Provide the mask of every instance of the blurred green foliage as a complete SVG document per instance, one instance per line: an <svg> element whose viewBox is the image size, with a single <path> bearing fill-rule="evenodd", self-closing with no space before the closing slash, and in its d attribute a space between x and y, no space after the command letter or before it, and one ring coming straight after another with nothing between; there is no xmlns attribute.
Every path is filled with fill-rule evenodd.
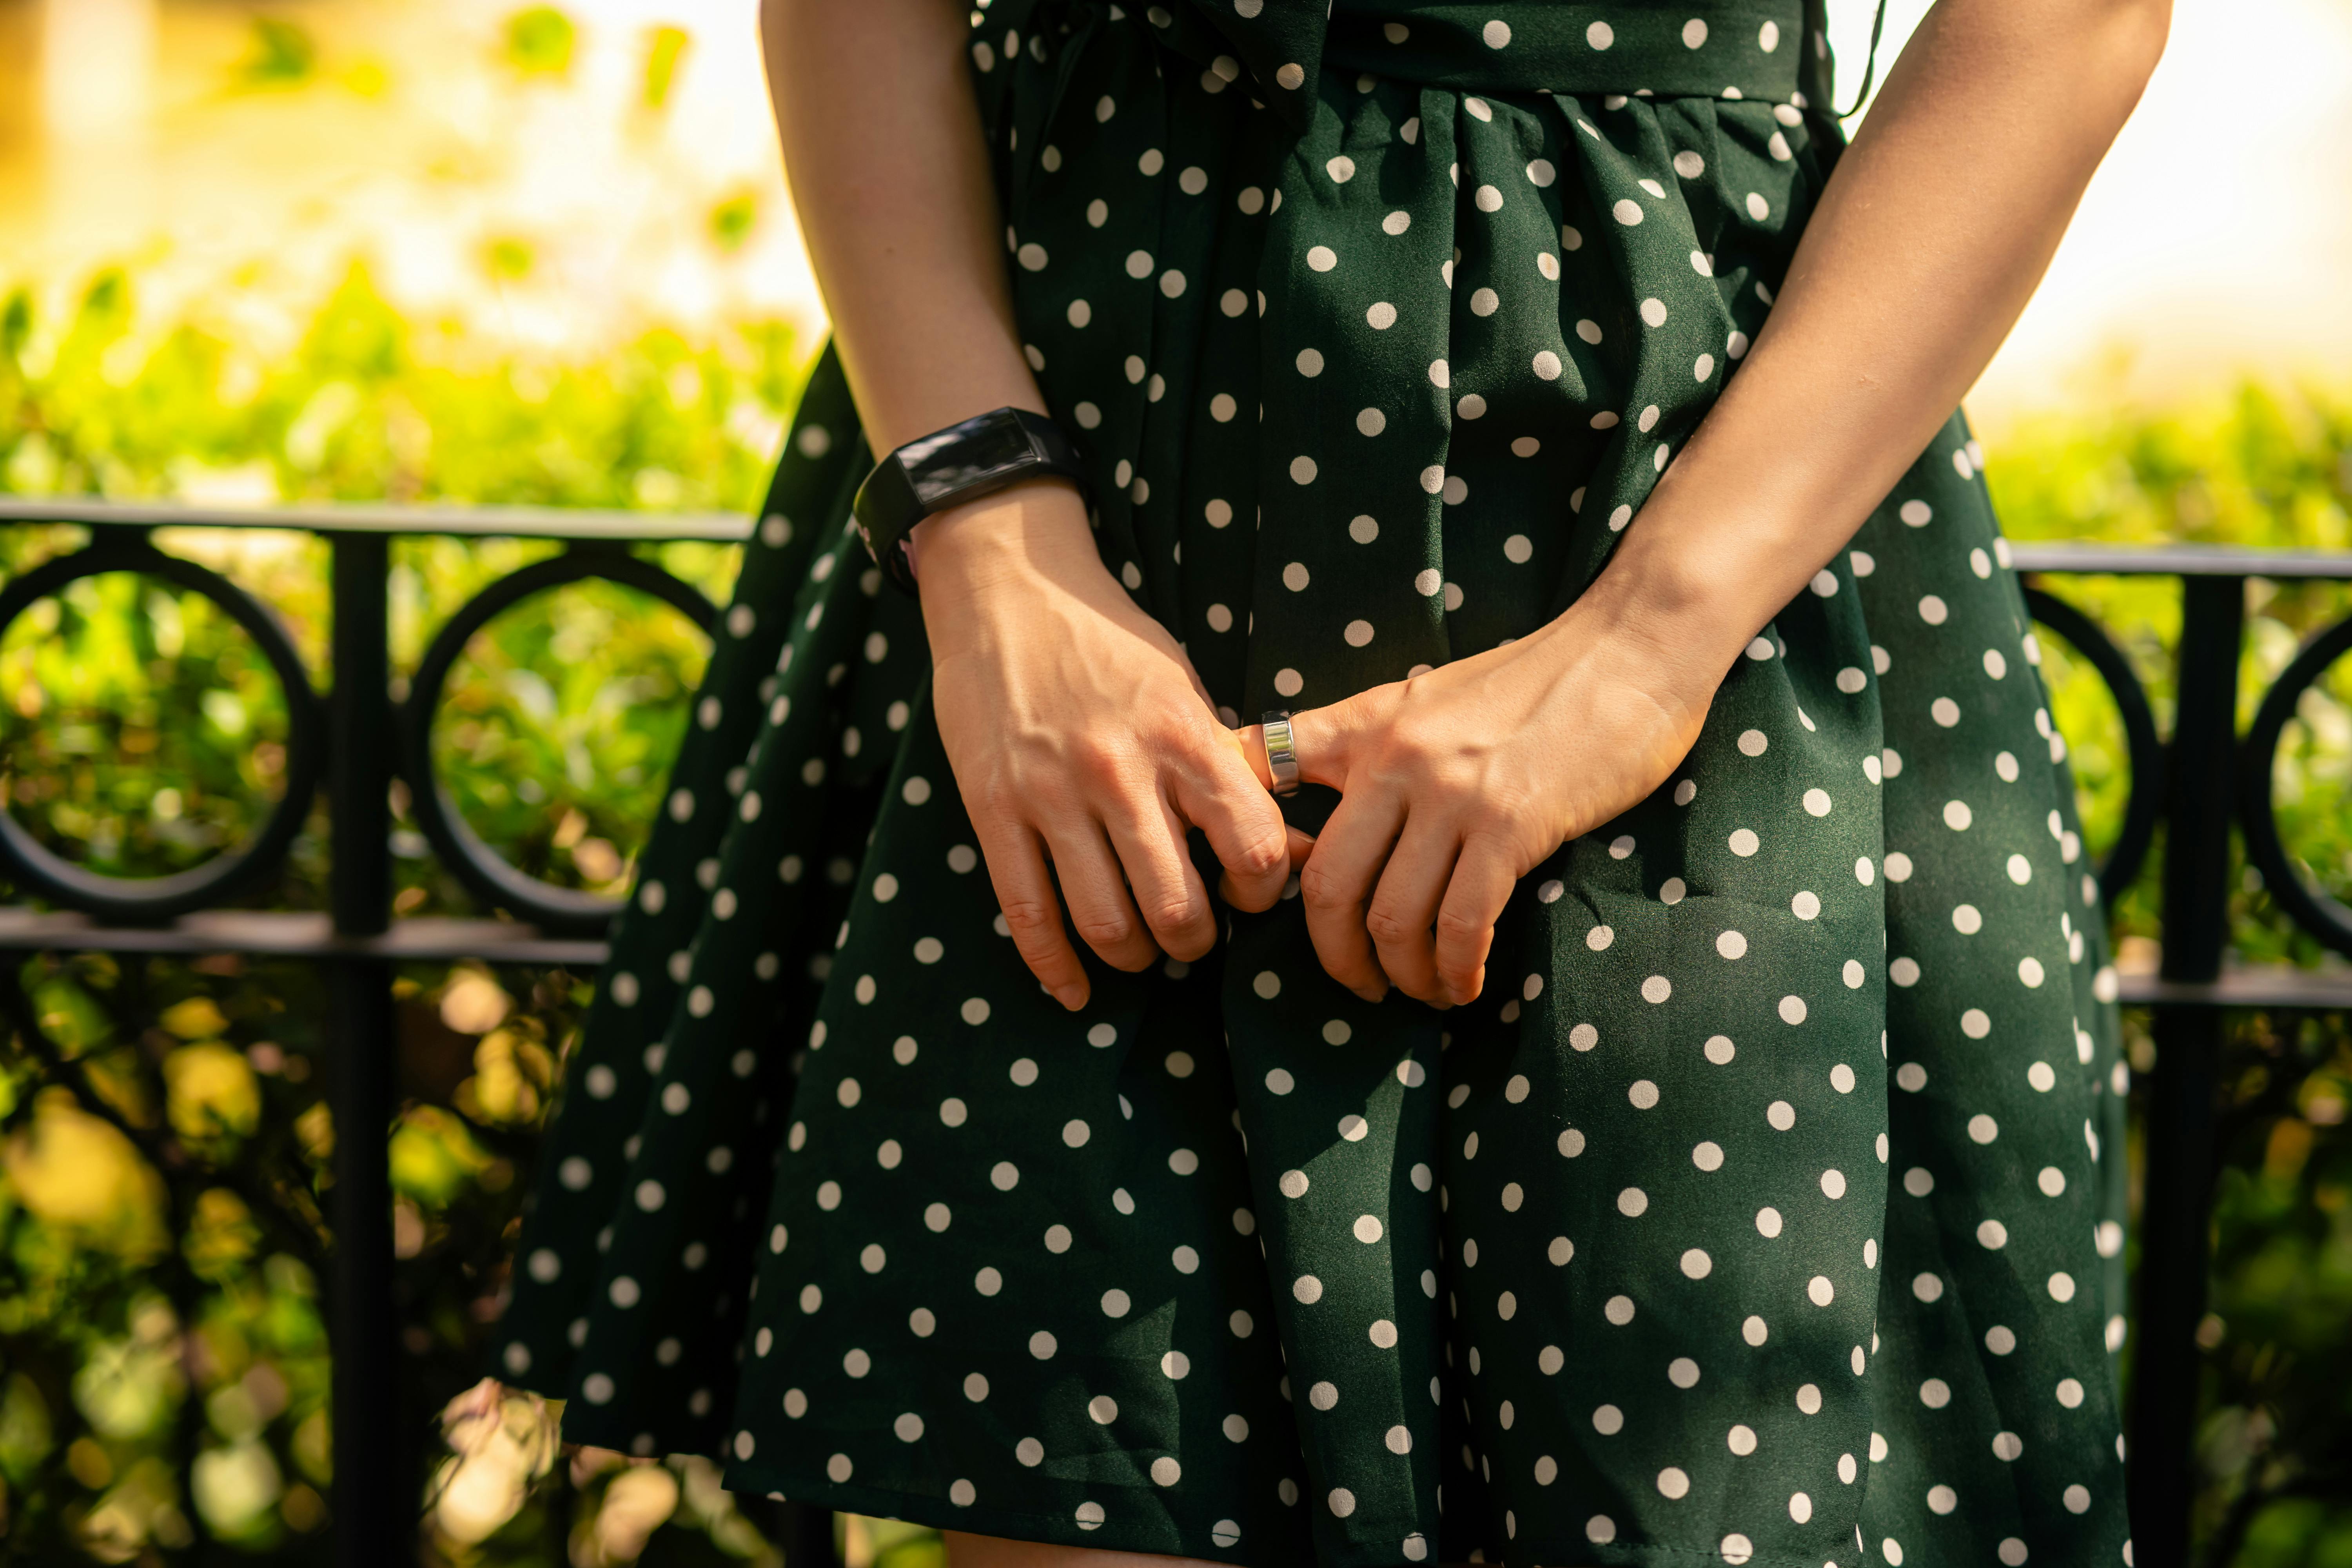
<svg viewBox="0 0 2352 1568"><path fill-rule="evenodd" d="M354 269L287 354L260 361L215 330L188 322L142 328L125 277L102 276L57 321L44 320L22 291L0 307L0 484L20 493L165 494L228 482L266 497L745 510L757 502L806 353L781 324L746 323L705 344L656 331L588 363L471 355L460 333L404 321ZM192 868L251 831L282 784L289 708L258 647L203 595L124 574L80 581L0 633L0 786L33 834L60 854L113 875L154 875ZM569 886L614 890L625 883L707 650L697 628L633 591L594 582L527 599L477 634L436 710L436 761L467 820L528 869ZM213 565L275 608L324 683L325 545L308 535L167 529L163 547ZM397 542L391 589L396 668L412 671L434 631L480 587L557 549L549 543L420 537ZM403 807L401 912L437 912L463 900L425 857ZM732 548L688 542L645 552L708 595L722 602L734 571ZM15 529L0 537L0 568L18 572L80 542L78 529ZM280 901L316 908L324 851L316 832L300 841Z"/></svg>
<svg viewBox="0 0 2352 1568"><path fill-rule="evenodd" d="M673 25L657 25L648 29L646 38L646 54L640 97L642 108L657 112L666 107L689 45L690 36L686 29Z"/></svg>
<svg viewBox="0 0 2352 1568"><path fill-rule="evenodd" d="M249 89L279 89L303 86L314 79L319 64L319 46L310 32L298 23L280 17L258 16L251 24L247 54L238 61L235 73L236 85Z"/></svg>
<svg viewBox="0 0 2352 1568"><path fill-rule="evenodd" d="M332 1042L317 974L297 964L46 956L6 967L0 989L0 1558L33 1562L320 1561L331 1471L319 1278L335 1129L320 1091ZM403 319L355 270L282 351L251 348L217 319L142 321L128 277L105 275L61 310L18 293L0 306L0 489L746 510L758 498L810 347L772 323L747 323L702 342L655 331L586 363L479 349L457 326ZM714 1466L558 1453L545 1405L478 1387L478 1343L497 1314L531 1146L590 994L587 976L456 966L404 973L398 984L402 1109L390 1140L408 1405L382 1416L419 1431L438 1414L446 1448L417 1458L431 1561L468 1565L775 1561L757 1520L718 1489ZM2264 1568L2352 1562L2352 1345L2351 1045L2340 1016L2242 1022L2229 1060L2199 1522L2219 1562ZM249 832L282 777L288 703L248 639L197 595L116 575L47 600L0 639L0 791L19 822L68 858L127 875L184 869ZM699 633L637 595L595 584L525 601L480 633L453 673L434 731L439 773L478 831L534 875L609 893L625 886L705 657ZM2347 548L2352 400L2330 392L2247 387L2225 401L2150 411L2110 400L2004 433L1989 472L2011 534ZM2305 700L2278 776L2286 838L2320 882L2352 894L2352 671ZM323 679L324 548L306 535L171 529L158 542L217 568L272 605ZM398 542L392 587L395 668L413 672L426 640L473 593L553 546L425 538ZM2113 837L2128 779L2112 710L2088 668L2046 635L2045 674L2074 749L2095 850ZM2050 583L2111 628L2167 710L2178 591L2169 582L2092 578ZM2245 690L2249 705L2307 633L2352 610L2341 590L2267 584L2254 593ZM474 912L396 804L397 903L403 913ZM2322 961L2246 877L2235 909L2238 948L2252 960ZM849 1520L843 1541L853 1563L936 1568L930 1533ZM681 543L645 552L717 599L732 579L731 551ZM2154 962L2154 866L2116 910L2127 964ZM0 570L12 574L79 544L77 529L0 530ZM270 902L318 907L325 849L314 823ZM2132 1019L2134 1064L2145 1071L2152 1046Z"/></svg>
<svg viewBox="0 0 2352 1568"><path fill-rule="evenodd" d="M313 1279L323 1269L333 1127L321 1090L328 1051L319 977L302 965L47 957L5 971L0 1016L0 1561L181 1561L226 1550L290 1562L322 1561L330 1469L326 1358ZM699 342L657 331L583 362L478 350L457 328L404 320L355 269L282 353L247 345L213 319L142 321L129 279L110 273L48 313L21 290L0 304L0 488L18 493L230 493L254 499L381 499L745 510L756 503L806 367L806 347L779 323L746 322ZM283 782L289 703L251 640L204 597L166 583L112 574L39 602L0 640L0 798L51 849L93 869L147 876L187 868L249 834ZM518 864L565 885L619 890L651 817L708 646L688 620L636 594L595 582L529 598L484 627L451 672L435 728L439 774L472 824ZM402 976L403 1113L390 1134L411 1408L377 1416L418 1431L478 1377L473 1342L496 1310L532 1138L588 991L580 978L455 967ZM488 1531L432 1531L449 1563L602 1562L654 1536L700 1541L726 1561L772 1559L705 1466L629 1481L614 1457L542 1473ZM305 534L165 529L161 547L206 563L273 606L321 683L328 613L323 545ZM397 542L389 593L396 667L405 678L434 632L483 585L555 550L546 542L415 538ZM397 904L403 913L471 911L396 801ZM722 603L735 570L732 548L679 543L644 552ZM268 903L320 905L324 821L311 823ZM81 529L0 530L0 570L11 575L79 545Z"/></svg>
<svg viewBox="0 0 2352 1568"><path fill-rule="evenodd" d="M553 5L535 5L514 12L507 19L504 33L507 63L525 74L560 76L569 71L577 42L577 28L567 14Z"/></svg>
<svg viewBox="0 0 2352 1568"><path fill-rule="evenodd" d="M746 193L724 199L712 208L709 219L712 240L723 250L730 252L740 248L750 238L758 224L759 211L756 196Z"/></svg>
<svg viewBox="0 0 2352 1568"><path fill-rule="evenodd" d="M2171 542L2336 552L2352 551L2352 395L2339 389L2245 384L2221 395L2156 409L2095 394L2063 414L2044 415L2004 432L1986 474L2005 530L2015 539L2084 538L2116 543ZM2283 837L2308 876L2340 900L2352 900L2352 660L2342 660L2305 696L2282 742L2273 788ZM2103 848L2119 826L2129 781L2120 727L2095 676L2045 632L2054 713L2070 742L2091 842ZM2130 658L2167 731L2173 700L2172 652L2179 637L2179 585L2168 578L2066 577L2043 585L2093 615ZM2352 592L2338 584L2254 583L2240 682L2242 725L2305 638L2352 612ZM2322 963L2323 950L2290 925L2242 861L2232 911L2235 946L2246 962ZM2128 937L2155 938L2160 846L2137 886L2117 903L2117 930Z"/></svg>

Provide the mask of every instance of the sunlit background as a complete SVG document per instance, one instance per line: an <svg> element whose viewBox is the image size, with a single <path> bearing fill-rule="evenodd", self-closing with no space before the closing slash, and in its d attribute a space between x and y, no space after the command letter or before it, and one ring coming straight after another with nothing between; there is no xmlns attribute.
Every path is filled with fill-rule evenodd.
<svg viewBox="0 0 2352 1568"><path fill-rule="evenodd" d="M162 496L219 503L381 500L740 510L754 502L824 324L776 157L749 0L0 0L0 493ZM37 1026L0 1037L0 1561L320 1561L332 1476L318 1279L331 1121L319 1089L333 1051L317 975L289 964L40 956L16 974ZM2006 525L2017 535L2352 549L2352 0L2179 0L2171 47L2033 304L1970 400ZM404 970L398 992L403 1103L392 1146L406 1388L446 1435L425 1455L425 1561L455 1565L775 1563L777 1551L707 1463L559 1454L546 1407L478 1382L538 1126L590 992L587 975L461 965ZM0 638L0 801L57 853L118 875L181 870L250 830L279 781L289 714L251 646L205 603L117 574L44 600ZM2352 1417L2314 1392L2352 1387L2351 1047L2340 1032L2289 1101L2239 1122L2221 1185L2199 1528L2237 1568L2352 1563ZM689 626L623 590L587 586L527 602L483 630L453 676L434 742L440 773L483 837L536 876L609 893L625 889L706 647ZM2314 877L2352 896L2352 676L2306 693L2277 781L2282 826ZM315 672L324 670L324 549L301 532L166 530L168 548L221 569L277 607ZM552 547L416 538L396 545L392 582L396 668L474 592ZM2126 775L2113 708L2056 643L2048 668L2095 844L2115 834ZM2082 578L2066 589L2124 642L2162 710L2179 615L2171 584ZM2256 584L2248 624L2250 695L2348 600L2333 587ZM395 800L399 913L475 913ZM2231 909L2244 957L2311 965L2331 962L2248 881ZM855 1567L937 1563L924 1532L848 1520L842 1546ZM2145 972L2158 961L2151 870L2116 906L2121 965ZM1843 105L1858 89L1873 16L1866 0L1831 0ZM677 544L646 552L715 596L732 580L730 550ZM314 823L273 898L282 907L318 908L326 847ZM75 529L0 529L0 575L75 547ZM1916 26L1926 0L1892 0L1882 62Z"/></svg>
<svg viewBox="0 0 2352 1568"><path fill-rule="evenodd" d="M751 311L817 325L822 311L783 189L756 46L755 0L581 0L518 26L511 10L458 0L0 0L0 278L66 289L101 263L138 261L145 308L164 313L233 279L258 283L289 321L356 256L367 257L386 296L406 311L457 314L478 333L574 348L614 340L653 320L691 328ZM2352 234L2352 8L2337 0L2181 0L2168 56L2094 187L2040 296L1970 401L1989 428L2096 384L2168 398L2253 371L2276 375L2332 370L2352 352L2352 274L2340 265ZM1872 18L1868 0L1834 0L1843 105L1857 89ZM1891 59L1926 7L1925 0L1890 0L1881 60Z"/></svg>

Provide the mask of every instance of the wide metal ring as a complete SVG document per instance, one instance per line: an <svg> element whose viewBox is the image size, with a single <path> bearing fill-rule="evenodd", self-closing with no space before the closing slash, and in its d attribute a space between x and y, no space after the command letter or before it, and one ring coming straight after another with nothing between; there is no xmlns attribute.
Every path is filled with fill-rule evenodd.
<svg viewBox="0 0 2352 1568"><path fill-rule="evenodd" d="M1299 782L1299 772L1289 710L1266 712L1262 719L1262 731L1274 793L1278 795L1286 795L1296 792Z"/></svg>
<svg viewBox="0 0 2352 1568"><path fill-rule="evenodd" d="M594 577L654 595L682 613L708 635L717 621L718 610L701 593L658 566L610 547L576 547L494 581L463 606L437 633L427 649L399 712L404 755L402 771L410 787L411 808L419 828L446 864L472 895L488 906L500 907L553 934L601 936L623 901L547 883L513 867L476 833L433 770L431 724L447 677L474 635L502 611L540 592Z"/></svg>
<svg viewBox="0 0 2352 1568"><path fill-rule="evenodd" d="M0 861L19 887L59 905L106 921L132 924L160 923L194 910L226 903L252 889L275 871L307 817L322 768L325 715L299 654L272 611L227 578L195 563L163 553L141 531L129 538L99 536L81 551L49 561L9 583L0 593L0 635L34 603L82 578L123 571L164 579L213 601L252 638L281 684L289 714L283 792L250 840L188 870L155 878L122 878L95 873L66 860L42 844L0 802Z"/></svg>
<svg viewBox="0 0 2352 1568"><path fill-rule="evenodd" d="M2300 698L2336 660L2352 652L2352 617L2335 624L2305 645L2266 693L2242 747L2245 772L2241 784L2241 816L2249 856L2263 877L2265 888L2296 923L2320 942L2340 953L2352 957L2352 910L2313 883L2306 883L2285 852L2277 826L2273 787L2276 755L2286 722L2294 716Z"/></svg>
<svg viewBox="0 0 2352 1568"><path fill-rule="evenodd" d="M2126 656L2095 622L2072 605L2030 584L2023 593L2032 619L2053 631L2092 666L2115 700L2125 729L2130 781L2124 822L2097 874L2103 900L2110 905L2137 878L2148 852L2163 800L2166 754L2147 694Z"/></svg>

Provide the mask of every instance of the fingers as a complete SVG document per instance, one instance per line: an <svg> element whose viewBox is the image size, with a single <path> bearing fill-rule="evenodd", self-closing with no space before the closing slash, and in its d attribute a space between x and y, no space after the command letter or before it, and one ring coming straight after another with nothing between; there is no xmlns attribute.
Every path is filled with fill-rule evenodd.
<svg viewBox="0 0 2352 1568"><path fill-rule="evenodd" d="M1184 848L1184 825L1165 802L1139 803L1141 809L1108 813L1104 825L1125 873L1131 900L1161 951L1188 963L1205 955L1215 940L1215 919L1204 888Z"/></svg>
<svg viewBox="0 0 2352 1568"><path fill-rule="evenodd" d="M1120 866L1100 824L1090 816L1073 816L1044 828L1049 855L1076 933L1108 964L1130 972L1141 971L1160 956L1128 891Z"/></svg>
<svg viewBox="0 0 2352 1568"><path fill-rule="evenodd" d="M1283 889L1278 889L1276 896L1277 900L1289 884L1289 879L1306 862L1316 842L1315 838L1302 830L1285 824L1287 875L1284 879ZM1240 901L1230 871L1220 877L1219 893L1228 903L1239 908L1247 908Z"/></svg>
<svg viewBox="0 0 2352 1568"><path fill-rule="evenodd" d="M1302 782L1344 789L1362 742L1371 738L1392 716L1404 689L1401 682L1370 689L1336 704L1296 712L1291 717L1292 740ZM1263 766L1263 739L1255 744L1259 765Z"/></svg>
<svg viewBox="0 0 2352 1568"><path fill-rule="evenodd" d="M1298 762L1300 782L1343 787L1348 772L1349 742L1364 728L1358 708L1359 699L1320 709L1301 710L1291 715L1292 747ZM1275 787L1265 744L1264 723L1251 723L1233 731L1243 757L1262 787L1271 793Z"/></svg>
<svg viewBox="0 0 2352 1568"><path fill-rule="evenodd" d="M1483 989L1485 964L1493 942L1495 925L1521 875L1512 846L1501 839L1474 833L1465 840L1435 921L1434 966L1451 1001L1461 1005L1475 999Z"/></svg>
<svg viewBox="0 0 2352 1568"><path fill-rule="evenodd" d="M1209 746L1201 769L1195 773L1180 773L1173 781L1173 805L1184 819L1203 831L1224 871L1219 883L1221 894L1234 907L1253 912L1267 910L1280 898L1293 863L1280 811L1238 749L1221 742Z"/></svg>
<svg viewBox="0 0 2352 1568"><path fill-rule="evenodd" d="M1438 1005L1465 999L1449 994L1440 981L1431 930L1454 873L1460 843L1458 831L1433 812L1409 814L1405 826L1380 877L1364 921L1382 970L1409 996Z"/></svg>
<svg viewBox="0 0 2352 1568"><path fill-rule="evenodd" d="M1379 1001L1390 986L1367 929L1368 905L1381 868L1404 824L1403 804L1372 790L1342 796L1300 873L1300 889L1311 941L1327 972L1366 1001Z"/></svg>
<svg viewBox="0 0 2352 1568"><path fill-rule="evenodd" d="M1008 930L1022 958L1055 1000L1071 1012L1084 1007L1091 992L1085 972L1066 936L1061 917L1061 906L1034 831L1019 821L975 821L985 863Z"/></svg>

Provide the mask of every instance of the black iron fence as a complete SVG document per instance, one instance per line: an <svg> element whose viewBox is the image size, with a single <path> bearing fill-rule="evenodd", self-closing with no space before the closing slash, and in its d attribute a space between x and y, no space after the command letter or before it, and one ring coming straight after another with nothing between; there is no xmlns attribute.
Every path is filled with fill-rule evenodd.
<svg viewBox="0 0 2352 1568"><path fill-rule="evenodd" d="M504 860L471 829L435 775L429 734L446 679L470 637L502 610L540 591L596 577L648 592L709 628L717 610L698 590L635 553L632 545L669 541L741 542L750 520L512 509L349 507L227 510L86 501L0 500L0 524L80 524L89 542L0 587L0 633L36 602L86 576L126 571L164 579L208 597L251 636L278 676L291 719L282 793L247 843L180 875L140 880L100 876L58 858L0 808L0 875L33 903L0 907L0 950L294 957L323 964L332 997L333 1247L329 1310L336 1413L396 1410L399 1345L386 1142L360 1131L390 1129L395 1116L393 968L403 962L458 960L593 968L613 902L539 881ZM2244 735L2236 721L2249 580L2352 580L2352 555L2056 543L2015 547L2034 617L2095 667L2121 710L2132 777L2124 826L2099 874L2110 899L2134 881L2159 828L2164 832L2162 969L2122 977L2123 1004L2152 1010L2158 1067L2148 1079L2129 1429L2135 1536L2141 1568L2186 1564L2215 1140L2215 1095L2226 1010L2352 1013L2352 971L2232 968L2228 963L2231 828L2279 906L2322 945L2352 958L2352 912L2306 879L2280 838L2272 788L2273 762L2300 696L2352 647L2352 617L2310 640L2268 690ZM306 530L327 540L331 556L331 689L321 693L272 611L217 572L157 548L151 531L164 526ZM546 539L564 549L489 584L439 628L397 698L388 616L389 540L402 534ZM350 1568L414 1562L415 1470L394 1423L363 1417L334 1420L334 1561ZM2173 727L2167 739L2130 662L2093 620L2042 584L2072 574L2177 578L2183 596ZM397 780L431 848L494 919L393 918L392 802ZM224 907L268 888L323 788L331 856L325 913L271 912ZM830 1545L803 1528L793 1568Z"/></svg>

